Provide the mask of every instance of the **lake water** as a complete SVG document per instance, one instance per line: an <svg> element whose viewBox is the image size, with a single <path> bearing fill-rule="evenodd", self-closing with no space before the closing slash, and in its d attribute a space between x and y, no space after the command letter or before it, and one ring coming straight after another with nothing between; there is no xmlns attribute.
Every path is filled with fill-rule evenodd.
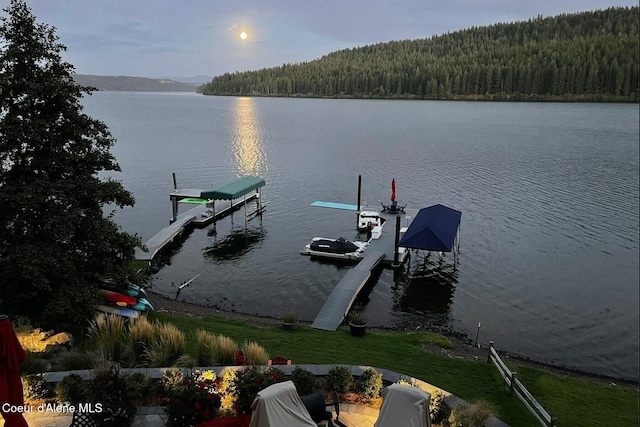
<svg viewBox="0 0 640 427"><path fill-rule="evenodd" d="M359 299L366 308L371 324L389 326L423 320L466 332L474 339L480 322L479 342L495 341L496 347L540 361L628 379L638 379L639 134L638 105L538 103L490 103L209 97L193 94L99 92L83 101L88 114L105 122L119 142L112 150L123 170L117 177L136 197L136 207L117 212L116 220L128 231L147 239L168 224L171 213L169 198L175 172L180 188L205 188L245 174L260 175L268 181L262 196L268 207L263 217L245 224L242 211L207 228L193 230L153 280L153 289L175 297L175 285L201 274L178 298L242 312L278 316L294 311L304 320L312 320L348 267L312 261L297 252L314 236L355 238L355 213L309 206L315 199L356 204L357 177L362 174L362 200L374 207L389 200L391 179L396 178L398 202L417 209L439 203L462 211L461 250L458 269L453 271L448 257L441 264L437 255L414 254L401 275L385 269Z"/></svg>

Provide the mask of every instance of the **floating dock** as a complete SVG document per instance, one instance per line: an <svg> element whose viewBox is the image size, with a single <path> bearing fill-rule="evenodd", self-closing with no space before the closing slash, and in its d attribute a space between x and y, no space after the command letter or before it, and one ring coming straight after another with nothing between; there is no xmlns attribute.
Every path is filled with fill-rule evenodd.
<svg viewBox="0 0 640 427"><path fill-rule="evenodd" d="M318 329L330 331L335 331L339 327L354 301L357 295L370 277L373 270L381 263L385 256L385 253L380 251L372 251L368 249L365 258L361 261L343 277L334 289L313 322L311 327Z"/></svg>
<svg viewBox="0 0 640 427"><path fill-rule="evenodd" d="M406 230L419 210L413 209L408 209L402 214L380 212L380 215L385 221L379 232L373 233L368 246L363 253L363 259L342 278L330 295L313 322L311 327L322 330L335 331L341 324L360 291L369 279L373 270L380 265L394 267L394 261L403 264L406 260L409 251L402 247L398 247L398 259L394 260L395 244L395 233L396 221L401 220L400 237ZM315 202L313 206L335 208L324 202ZM342 206L337 209L346 209Z"/></svg>

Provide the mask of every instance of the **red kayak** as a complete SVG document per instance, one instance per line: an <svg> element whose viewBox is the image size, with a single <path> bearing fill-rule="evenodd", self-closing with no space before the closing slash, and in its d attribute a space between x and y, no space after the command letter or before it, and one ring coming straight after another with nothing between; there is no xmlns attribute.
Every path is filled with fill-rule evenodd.
<svg viewBox="0 0 640 427"><path fill-rule="evenodd" d="M120 306L127 305L135 305L137 302L136 298L126 295L111 291L100 289L99 291L102 295L105 301L115 303Z"/></svg>

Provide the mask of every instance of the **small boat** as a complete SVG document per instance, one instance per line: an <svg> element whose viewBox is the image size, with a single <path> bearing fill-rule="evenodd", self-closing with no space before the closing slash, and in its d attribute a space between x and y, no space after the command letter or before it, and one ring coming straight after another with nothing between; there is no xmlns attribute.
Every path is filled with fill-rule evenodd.
<svg viewBox="0 0 640 427"><path fill-rule="evenodd" d="M97 308L98 311L109 314L113 314L129 318L135 318L139 317L139 312L133 309L116 306L108 305L98 305Z"/></svg>
<svg viewBox="0 0 640 427"><path fill-rule="evenodd" d="M123 294L136 298L146 298L146 291L139 286L133 283L119 284L115 280L111 279L103 279L98 288L102 289Z"/></svg>
<svg viewBox="0 0 640 427"><path fill-rule="evenodd" d="M123 307L128 306L132 306L137 304L137 299L134 297L116 292L102 289L98 290L106 302L114 303L118 305Z"/></svg>
<svg viewBox="0 0 640 427"><path fill-rule="evenodd" d="M154 309L151 303L145 298L138 298L136 304L128 307L130 308L137 311L145 312L154 311Z"/></svg>
<svg viewBox="0 0 640 427"><path fill-rule="evenodd" d="M382 226L385 220L385 219L381 217L379 211L372 209L360 211L358 218L358 222L357 227L358 231L363 232L369 232L377 226Z"/></svg>
<svg viewBox="0 0 640 427"><path fill-rule="evenodd" d="M369 242L349 241L341 237L337 239L333 239L321 237L315 237L299 254L313 257L328 258L350 260L358 260L362 259L362 254L368 245Z"/></svg>

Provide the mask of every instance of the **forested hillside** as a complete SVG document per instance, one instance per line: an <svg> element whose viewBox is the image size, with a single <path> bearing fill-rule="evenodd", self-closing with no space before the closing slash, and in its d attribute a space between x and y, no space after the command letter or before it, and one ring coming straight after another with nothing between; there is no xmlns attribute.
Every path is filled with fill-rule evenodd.
<svg viewBox="0 0 640 427"><path fill-rule="evenodd" d="M395 41L334 52L314 61L259 70L223 74L198 89L204 94L217 95L438 99L533 100L638 102L638 7L632 7L563 15L520 22L473 28L426 39Z"/></svg>
<svg viewBox="0 0 640 427"><path fill-rule="evenodd" d="M160 79L140 77L124 76L106 76L92 75L74 74L73 77L76 82L81 85L95 88L96 90L113 91L145 91L168 92L195 92L198 86L197 84L180 82L169 79Z"/></svg>

